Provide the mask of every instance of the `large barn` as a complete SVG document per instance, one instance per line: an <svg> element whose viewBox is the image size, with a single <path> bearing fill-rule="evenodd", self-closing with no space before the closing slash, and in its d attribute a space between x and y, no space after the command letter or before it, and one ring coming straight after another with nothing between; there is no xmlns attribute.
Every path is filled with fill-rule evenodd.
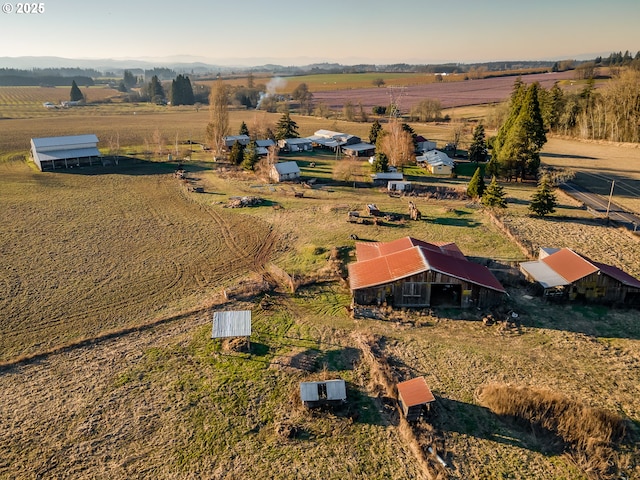
<svg viewBox="0 0 640 480"><path fill-rule="evenodd" d="M397 307L411 307L415 308L437 306L469 307L473 306L486 307L501 303L506 292L504 288L487 267L469 261L454 243L437 244L429 243L409 237L405 237L394 241L382 243L368 243L360 242L356 244L356 253L357 261L348 266L350 287L355 305L378 305L385 304Z"/></svg>
<svg viewBox="0 0 640 480"><path fill-rule="evenodd" d="M640 306L640 281L617 267L593 261L584 256L579 254L568 248L561 249L541 249L539 260L520 263L520 269L527 279L537 284L542 292L544 298L549 299L570 300L583 300L596 303L617 304L632 306Z"/></svg>
<svg viewBox="0 0 640 480"><path fill-rule="evenodd" d="M92 134L82 135L53 137L31 138L31 156L34 162L41 171L48 171L85 166L102 165L101 155L97 147L98 139L96 135Z"/></svg>

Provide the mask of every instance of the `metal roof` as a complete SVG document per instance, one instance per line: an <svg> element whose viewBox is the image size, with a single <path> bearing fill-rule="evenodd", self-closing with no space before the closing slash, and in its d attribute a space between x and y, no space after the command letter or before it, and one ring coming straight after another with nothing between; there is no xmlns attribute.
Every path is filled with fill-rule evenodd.
<svg viewBox="0 0 640 480"><path fill-rule="evenodd" d="M358 151L358 152L363 151L374 149L375 149L375 145L363 142L362 142L350 145L343 146L343 150L347 150Z"/></svg>
<svg viewBox="0 0 640 480"><path fill-rule="evenodd" d="M213 317L212 338L239 337L246 337L251 336L251 311L222 311L218 312L214 312Z"/></svg>
<svg viewBox="0 0 640 480"><path fill-rule="evenodd" d="M31 140L32 144L36 149L52 147L64 147L65 150L73 148L73 145L92 143L97 144L99 140L95 134L88 134L84 135L64 136L52 137L32 138Z"/></svg>
<svg viewBox="0 0 640 480"><path fill-rule="evenodd" d="M570 283L572 283L590 274L597 272L598 268L583 257L568 248L563 248L557 252L539 260L546 264Z"/></svg>
<svg viewBox="0 0 640 480"><path fill-rule="evenodd" d="M346 400L347 397L346 392L346 385L344 380L340 379L312 382L300 382L300 397L303 402L309 402L323 400ZM321 399L319 394L318 387L319 384L324 384L326 388L327 399Z"/></svg>
<svg viewBox="0 0 640 480"><path fill-rule="evenodd" d="M53 150L42 152L36 151L35 154L40 162L44 161L59 160L80 158L93 157L98 157L101 155L99 151L96 147L91 148L81 148L75 149Z"/></svg>
<svg viewBox="0 0 640 480"><path fill-rule="evenodd" d="M434 271L487 288L501 292L505 292L504 288L487 267L471 262L464 257L455 244L448 243L441 247L414 239L409 236L392 242L373 244L367 247L356 243L356 253L358 261L348 265L350 288L354 290L381 285L427 271Z"/></svg>
<svg viewBox="0 0 640 480"><path fill-rule="evenodd" d="M611 277L625 285L635 288L640 288L640 280L628 274L617 267L600 263L594 262L592 263L599 268L603 273Z"/></svg>
<svg viewBox="0 0 640 480"><path fill-rule="evenodd" d="M373 174L371 175L373 180L395 180L400 181L404 178L402 173L400 172L378 172L380 173Z"/></svg>
<svg viewBox="0 0 640 480"><path fill-rule="evenodd" d="M290 145L291 145L309 144L313 142L308 138L287 138L289 139L284 139L284 142Z"/></svg>
<svg viewBox="0 0 640 480"><path fill-rule="evenodd" d="M445 165L453 167L455 162L445 153L438 150L431 150L426 152L422 155L416 158L416 162L426 162L431 165L437 166L438 165Z"/></svg>
<svg viewBox="0 0 640 480"><path fill-rule="evenodd" d="M297 163L294 161L289 161L287 162L275 163L274 167L279 174L283 174L300 173L300 170Z"/></svg>
<svg viewBox="0 0 640 480"><path fill-rule="evenodd" d="M569 285L570 283L544 262L539 261L520 262L520 269L526 274L542 285L543 288L551 288L561 286Z"/></svg>
<svg viewBox="0 0 640 480"><path fill-rule="evenodd" d="M429 388L424 377L417 377L397 384L398 394L403 404L407 407L421 405L435 401L435 397Z"/></svg>

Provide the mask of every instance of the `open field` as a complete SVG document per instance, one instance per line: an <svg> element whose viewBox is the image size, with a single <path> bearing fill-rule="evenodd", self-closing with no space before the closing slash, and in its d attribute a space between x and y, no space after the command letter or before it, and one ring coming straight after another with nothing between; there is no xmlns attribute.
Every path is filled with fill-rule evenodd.
<svg viewBox="0 0 640 480"><path fill-rule="evenodd" d="M443 108L483 104L489 104L501 102L508 98L512 90L516 77L498 77L494 78L456 82L427 83L416 85L410 84L404 88L392 91L401 110L405 114L415 105L426 98L440 100ZM352 91L343 89L339 90L314 92L314 102L324 103L333 109L341 109L348 100L355 105L361 103L367 112L374 106L386 106L391 103L390 90L386 88L368 87ZM545 88L550 88L556 82L573 77L573 72L563 72L559 73L535 74L521 77L524 83L538 82Z"/></svg>
<svg viewBox="0 0 640 480"><path fill-rule="evenodd" d="M520 281L510 282L508 306L520 314L520 327L512 330L484 326L479 320L485 312L448 310L399 314L391 321L351 319L348 314L349 292L339 281L301 286L294 295L277 287L223 304L222 287L233 293L262 280L271 262L293 275L310 275L327 267L327 256L335 246L347 259L354 244L351 233L368 240L388 240L407 235L432 241L456 241L466 255L511 260L525 257L486 215L463 200L413 198L424 215L421 222L399 221L380 226L347 224L346 212L373 201L383 210L406 216L406 199L392 198L377 189L331 181L336 161L332 155L290 156L300 162L304 176L318 178L319 188L305 189L303 199L292 195L300 186L267 184L249 174L237 173L208 162L186 162L188 174L205 188L205 194L190 193L171 175L173 164L139 162L132 165L63 173L40 173L22 161L1 162L0 271L2 275L1 360L7 361L67 344L67 349L0 370L0 439L0 477L58 477L67 475L100 478L257 478L268 472L272 478L429 478L386 400L381 399L354 335L374 336L398 379L424 374L438 399L431 421L438 447L448 464L447 478L590 479L565 453L548 448L544 439L480 406L474 392L490 381L546 387L592 406L602 407L640 423L640 329L636 312L583 306L552 306L530 297ZM522 241L549 246L577 246L581 252L608 261L638 273L638 240L615 228L593 225L588 213L563 196L557 213L544 221L527 217L525 207L534 187L529 184L505 185L511 201L504 222L516 226ZM253 355L234 352L209 339L211 309L252 309L254 320ZM298 382L326 376L348 380L349 407L336 413L304 411L297 398ZM627 478L640 478L637 447L627 446L617 462ZM226 200L232 195L259 195L266 205L249 209L225 209ZM464 179L415 178L434 186L464 189ZM157 326L117 334L117 330L162 319ZM114 333L97 342L75 343L84 338L98 337L107 330Z"/></svg>

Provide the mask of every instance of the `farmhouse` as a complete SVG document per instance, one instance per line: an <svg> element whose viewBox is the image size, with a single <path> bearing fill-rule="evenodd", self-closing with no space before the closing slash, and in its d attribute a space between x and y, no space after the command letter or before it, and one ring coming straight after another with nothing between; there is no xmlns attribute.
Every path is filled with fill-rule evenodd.
<svg viewBox="0 0 640 480"><path fill-rule="evenodd" d="M307 138L289 138L287 139L282 139L278 141L278 146L286 152L290 152L313 151L313 145L311 140Z"/></svg>
<svg viewBox="0 0 640 480"><path fill-rule="evenodd" d="M96 135L92 134L82 135L54 137L31 138L31 157L40 170L44 171L102 164L101 155L97 147L98 139Z"/></svg>
<svg viewBox="0 0 640 480"><path fill-rule="evenodd" d="M300 170L297 163L294 161L290 161L288 162L283 162L277 163L271 168L270 175L271 179L276 182L291 181L298 180L300 177Z"/></svg>
<svg viewBox="0 0 640 480"><path fill-rule="evenodd" d="M631 306L640 306L640 281L617 267L596 262L567 248L561 249L540 249L539 260L520 263L520 269L527 279L537 284L541 290L544 298L548 299L571 300L583 300L596 303L615 304L621 304Z"/></svg>
<svg viewBox="0 0 640 480"><path fill-rule="evenodd" d="M432 174L449 175L452 173L454 166L454 161L444 152L437 150L431 150L426 152L422 155L416 158L416 162L429 170Z"/></svg>
<svg viewBox="0 0 640 480"><path fill-rule="evenodd" d="M435 399L433 394L425 381L424 377L417 377L397 384L398 396L403 414L408 421L414 421L419 420L423 413Z"/></svg>
<svg viewBox="0 0 640 480"><path fill-rule="evenodd" d="M380 243L356 243L356 262L348 265L350 286L354 305L380 305L385 304L397 307L410 307L419 308L433 306L476 307L486 307L498 304L502 301L506 292L504 288L491 272L484 266L469 261L454 243L434 244L407 237L390 242Z"/></svg>

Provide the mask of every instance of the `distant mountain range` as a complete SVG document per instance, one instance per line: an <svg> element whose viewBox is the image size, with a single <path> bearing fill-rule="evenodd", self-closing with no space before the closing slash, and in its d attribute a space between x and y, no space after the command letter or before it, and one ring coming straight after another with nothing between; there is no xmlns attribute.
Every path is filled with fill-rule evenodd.
<svg viewBox="0 0 640 480"><path fill-rule="evenodd" d="M120 73L124 70L148 70L158 67L169 68L179 73L203 74L207 73L236 71L303 72L315 70L329 70L357 66L367 66L369 71L378 69L382 71L390 64L361 63L355 62L349 65L331 62L322 62L312 58L306 58L286 59L292 61L283 66L277 62L285 59L266 59L251 58L237 59L237 64L231 59L226 60L220 64L212 63L207 59L188 55L180 56L146 58L134 59L129 58L115 59L77 59L49 56L0 57L0 68L19 69L24 70L50 68L76 68L93 69L103 72L109 72ZM552 65L554 60L523 61L513 61L470 63L465 65L511 64L516 65L531 66ZM596 58L597 54L589 57L582 56L574 60L583 60ZM461 66L463 64L443 64ZM406 65L399 61L397 65ZM411 65L425 65L416 63ZM309 63L302 66L305 61Z"/></svg>

